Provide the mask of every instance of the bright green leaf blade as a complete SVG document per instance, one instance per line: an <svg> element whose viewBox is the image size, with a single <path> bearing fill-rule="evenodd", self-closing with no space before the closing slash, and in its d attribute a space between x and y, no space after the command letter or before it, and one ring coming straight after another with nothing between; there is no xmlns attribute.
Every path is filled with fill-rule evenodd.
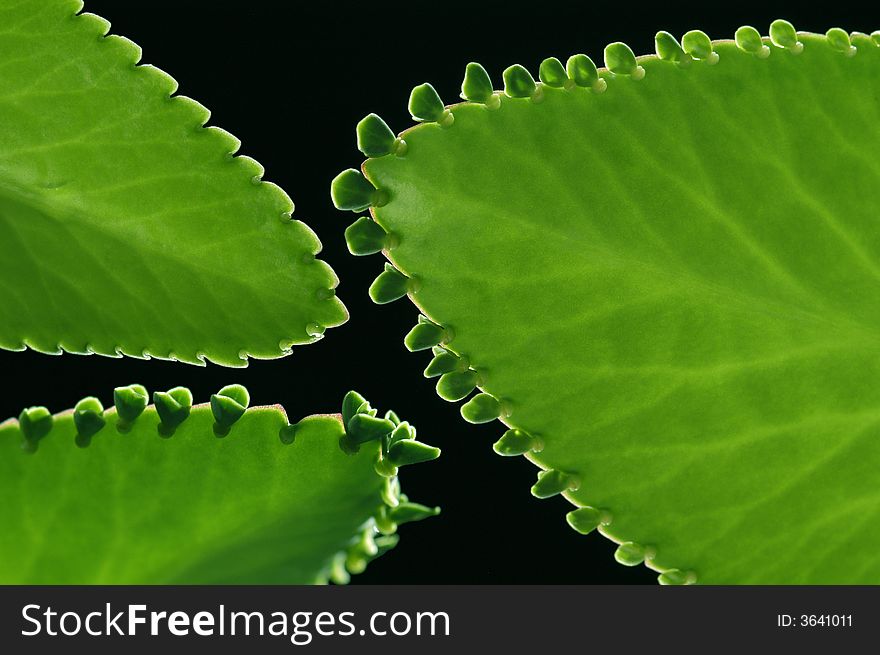
<svg viewBox="0 0 880 655"><path fill-rule="evenodd" d="M313 341L327 328L345 321L345 309L332 292L338 281L329 266L314 258L321 244L309 227L289 217L294 205L280 187L261 181L263 167L247 157L234 157L239 141L216 127L203 128L210 112L182 95L169 98L178 85L172 78L151 66L136 66L141 50L131 42L115 36L105 37L107 22L88 14L75 16L81 1L28 0L0 5L0 123L3 127L0 159L0 348L171 358L198 364L207 359L234 367L246 364L246 355L269 359L287 354L291 345Z"/></svg>
<svg viewBox="0 0 880 655"><path fill-rule="evenodd" d="M278 433L289 424L281 406L250 408L223 436L218 438L210 405L195 405L189 417L167 438L160 435L158 414L151 404L128 429L119 430L116 409L104 412L105 425L84 448L78 448L72 412L55 415L53 429L37 441L35 453L14 419L0 423L0 582L6 584L284 584L324 582L343 558L354 573L378 554L362 550L376 532L376 519L397 504L399 493L397 478L378 474L373 466L391 437L364 443L356 454L344 454L339 441L345 434L339 415L309 416L284 432L294 440L285 444Z"/></svg>
<svg viewBox="0 0 880 655"><path fill-rule="evenodd" d="M714 583L880 583L880 340L880 233L877 210L880 205L880 48L863 34L854 36L855 57L833 47L824 36L801 34L802 53L774 46L768 58L744 52L731 41L714 42L714 54L696 32L685 44L695 58L684 65L642 57L643 79L600 71L608 90L544 88L538 100L503 97L500 109L468 103L450 108L455 120L447 129L428 123L404 132L408 153L368 160L364 173L391 201L373 210L377 223L400 238L388 257L403 274L418 276L420 286L409 295L426 315L455 334L447 349L466 357L480 375L480 388L503 401L503 422L538 437L543 449L528 456L539 465L566 474L535 486L541 496L565 490L571 502L603 511L601 530L616 541L641 544L653 569L675 569L663 580Z"/></svg>

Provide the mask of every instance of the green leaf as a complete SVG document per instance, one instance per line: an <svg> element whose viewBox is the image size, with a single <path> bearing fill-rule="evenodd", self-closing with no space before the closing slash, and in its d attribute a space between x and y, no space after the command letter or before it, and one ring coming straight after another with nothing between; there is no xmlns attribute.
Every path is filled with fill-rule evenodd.
<svg viewBox="0 0 880 655"><path fill-rule="evenodd" d="M294 205L280 188L262 180L263 168L247 156L234 156L240 141L218 127L204 127L211 113L195 101L175 94L178 85L170 76L152 66L140 65L141 49L123 37L105 36L110 24L91 14L76 15L83 3L71 0L27 0L0 5L0 123L3 127L0 157L0 348L174 359L198 365L208 360L231 366L245 366L247 356L272 359L288 353L292 345L314 341L327 328L346 321L346 311L333 292L337 279L329 267L314 257L322 246L308 226L289 217Z"/></svg>
<svg viewBox="0 0 880 655"><path fill-rule="evenodd" d="M356 454L345 454L339 444L347 437L340 415L312 415L290 426L281 406L249 408L217 435L215 422L230 415L228 407L215 408L217 397L248 405L247 390L234 384L213 395L211 404L195 405L170 434L163 428L161 415L152 404L129 421L119 421L130 405L131 387L116 389L116 407L105 412L96 398L84 399L74 410L52 415L44 408L31 408L0 426L0 584L283 584L344 581L348 575L340 562L347 562L349 572L357 572L387 548L364 549L377 532L377 519L389 533L399 524L437 514L440 509L404 502L396 476L376 473L376 464L384 462L391 436L361 444ZM162 397L181 396L185 389L179 388Z"/></svg>
<svg viewBox="0 0 880 655"><path fill-rule="evenodd" d="M617 558L629 565L643 559L669 583L880 583L880 492L876 483L880 462L880 234L877 212L880 202L880 46L864 34L844 35L795 34L783 23L774 23L772 42L743 29L739 41L711 41L701 32L689 32L680 42L662 32L656 45L664 57L635 57L624 44L612 44L605 57L619 74L599 70L602 85L543 85L530 97L501 96L500 109L466 102L449 108L455 120L446 130L428 123L406 131L407 155L369 159L364 174L390 201L372 214L384 231L398 235L400 243L385 252L397 271L420 281L408 294L426 317L448 332L443 348L463 358L472 368L446 373L437 388L445 399L462 398L475 383L487 394L465 405L466 418L480 421L497 413L510 429L495 447L501 455L524 454L543 469L532 491L540 497L561 493L578 507L592 508L572 521L583 532L594 527L624 546Z"/></svg>
<svg viewBox="0 0 880 655"><path fill-rule="evenodd" d="M489 105L493 100L493 95L494 91L492 87L491 79L483 66L476 62L472 62L467 65L464 79L462 84L461 97L473 102L477 102ZM499 103L493 105L497 107Z"/></svg>
<svg viewBox="0 0 880 655"><path fill-rule="evenodd" d="M525 98L530 97L536 92L536 83L532 76L523 66L517 64L505 69L503 76L505 93L512 97L518 97Z"/></svg>

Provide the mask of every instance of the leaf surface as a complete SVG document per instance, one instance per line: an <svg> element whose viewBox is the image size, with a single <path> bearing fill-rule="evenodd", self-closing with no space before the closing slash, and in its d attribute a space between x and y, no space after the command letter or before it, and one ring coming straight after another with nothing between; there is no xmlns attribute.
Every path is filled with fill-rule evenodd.
<svg viewBox="0 0 880 655"><path fill-rule="evenodd" d="M535 485L537 496L562 491L576 506L586 506L587 525L624 544L617 559L671 572L663 581L714 583L880 583L880 233L877 209L880 205L880 46L867 35L853 35L852 44L830 37L800 33L802 53L762 40L770 57L757 56L730 41L714 41L715 66L692 46L684 66L652 56L629 61L624 50L610 52L620 75L601 68L595 89L572 83L529 85L519 70L505 72L508 93L457 105L399 136L394 153L369 159L362 170L381 195L371 212L388 236L382 245L392 265L408 277L408 295L429 319L444 328L442 345L461 359L428 374L473 367L480 388L496 399L480 397L461 410L469 420L500 419L521 432L506 435L498 450L522 453L553 474ZM441 377L440 394L448 393L454 372Z"/></svg>
<svg viewBox="0 0 880 655"><path fill-rule="evenodd" d="M102 413L103 427L84 441L73 410L55 415L50 432L38 439L25 438L20 422L14 418L0 424L0 570L3 584L306 584L347 580L346 568L358 573L366 563L397 543L396 524L439 512L401 499L395 468L380 475L374 465L387 445L389 434L361 444L356 454L341 451L339 440L347 436L339 415L310 415L291 427L281 406L250 408L219 437L211 404L194 406L170 436L153 404L122 430L116 407ZM388 515L405 507L411 512L409 517L393 521Z"/></svg>
<svg viewBox="0 0 880 655"><path fill-rule="evenodd" d="M313 341L328 327L345 322L347 314L333 292L337 279L328 266L314 257L321 247L316 235L302 222L290 219L294 204L278 186L262 181L263 167L248 157L234 155L240 142L224 130L204 126L211 113L196 102L175 94L177 82L152 66L140 65L141 48L124 38L106 35L110 24L95 15L78 14L83 3L73 0L25 0L0 6L0 122L4 127L0 158L0 347L16 350L28 347L47 353L68 352L167 358L198 364L208 360L227 365L245 366L247 357L274 358L288 353L291 345Z"/></svg>

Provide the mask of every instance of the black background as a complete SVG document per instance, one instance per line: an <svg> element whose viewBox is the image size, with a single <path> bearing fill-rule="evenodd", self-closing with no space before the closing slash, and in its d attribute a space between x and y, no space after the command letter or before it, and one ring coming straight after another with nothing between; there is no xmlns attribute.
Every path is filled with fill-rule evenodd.
<svg viewBox="0 0 880 655"><path fill-rule="evenodd" d="M163 68L180 82L180 91L212 109L212 122L242 139L241 154L252 156L266 167L265 178L282 186L297 204L295 216L313 227L324 244L323 257L342 279L337 293L351 312L349 323L328 331L323 342L296 348L292 356L277 361L252 361L247 369L203 368L172 362L0 352L0 417L15 415L25 406L42 403L59 412L86 395L98 395L109 407L114 386L138 381L154 391L182 384L190 387L200 403L225 383L245 383L255 404L282 403L293 420L314 412L336 411L345 390L357 388L379 409L392 408L419 427L420 438L444 449L440 460L401 472L405 490L415 500L444 507L441 517L401 528L402 541L396 551L374 563L352 583L651 583L656 575L641 566L630 570L613 562L613 544L598 535L578 536L563 520L571 505L560 498L538 501L528 493L537 469L522 458L499 458L490 447L503 430L498 422L473 427L460 418L457 405L441 400L421 373L430 356L407 353L401 341L418 316L415 308L405 300L381 307L372 304L365 291L382 266L381 257L353 258L346 250L342 231L356 216L335 211L329 199L329 182L342 168L357 167L362 159L355 146L354 126L366 113L377 112L398 132L412 124L406 106L411 87L430 80L447 104L457 100L466 62L481 61L499 88L501 71L513 62L525 65L535 74L542 58L584 52L600 64L603 45L616 39L629 43L638 55L653 51L654 32L663 28L677 35L698 27L714 38L731 38L738 25L752 24L765 34L771 20L784 15L799 29L821 32L832 26L867 32L880 28L880 10L858 12L839 2L808 10L803 3L752 8L742 3L705 2L689 7L681 3L574 3L532 2L529 10L513 8L512 3L439 1L401 4L377 1L355 5L339 3L180 1L120 2L93 0L85 8L112 21L111 32L130 38L144 48L143 62Z"/></svg>

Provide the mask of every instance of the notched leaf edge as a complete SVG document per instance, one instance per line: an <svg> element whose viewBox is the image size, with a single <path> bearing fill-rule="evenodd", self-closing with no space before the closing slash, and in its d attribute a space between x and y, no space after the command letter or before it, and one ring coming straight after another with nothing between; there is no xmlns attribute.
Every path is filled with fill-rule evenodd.
<svg viewBox="0 0 880 655"><path fill-rule="evenodd" d="M129 357L146 360L155 359L204 366L209 362L230 367L247 367L249 359L274 359L292 354L292 346L313 343L321 339L326 329L344 324L349 318L348 311L335 294L339 280L332 268L325 262L316 258L323 248L317 235L307 224L292 217L295 206L291 199L281 187L263 179L264 169L257 161L246 155L237 155L242 142L226 130L207 124L211 115L210 110L191 98L177 94L179 84L170 74L150 64L141 64L142 48L128 38L108 33L111 27L109 21L95 14L84 12L84 0L75 0L69 3L70 18L79 21L84 31L93 32L96 38L117 49L116 56L130 67L133 73L150 75L160 80L168 100L186 108L193 119L193 128L215 135L225 142L228 162L245 168L255 188L259 186L269 189L279 207L279 223L300 231L302 242L310 244L302 262L321 267L324 284L314 289L313 294L322 294L322 299L334 304L332 313L339 318L322 323L316 320L303 327L308 338L278 336L277 353L270 355L251 353L252 348L246 345L239 349L237 358L224 357L202 349L191 354L172 351L164 353L149 348L120 344L112 350L103 350L90 344L83 346L71 344L63 338L54 343L37 343L29 337L22 337L18 343L0 343L0 348L20 352L29 349L42 354L54 355L69 354L87 355L96 354L114 358Z"/></svg>
<svg viewBox="0 0 880 655"><path fill-rule="evenodd" d="M353 536L347 548L332 556L330 566L318 575L317 583L347 584L351 575L363 572L369 563L395 547L399 543L398 526L439 515L441 509L413 502L402 492L398 474L399 467L433 460L439 457L441 450L416 440L416 429L389 410L382 418L377 418L377 411L356 391L346 393L340 414L315 414L291 425L283 405L250 406L250 394L244 386L235 384L226 386L211 396L210 402L194 405L191 391L183 386L152 394L153 404L149 405L149 393L143 385L134 384L114 389L114 406L106 410L96 397L85 397L74 408L55 414L41 406L25 408L18 417L0 422L0 430L12 428L19 433L23 455L39 456L39 443L51 436L56 419L72 416L76 432L74 443L78 448L88 448L94 438L102 438L112 424L119 435L127 434L145 413L154 412L158 418L156 438L172 439L176 430L189 418L193 410L210 410L214 418L214 438L227 438L238 421L248 412L275 412L285 420L277 436L279 448L295 443L298 428L309 422L330 419L342 424L344 433L339 442L340 449L345 455L355 454L365 442L378 441L380 448L374 463L374 470L383 480L380 503L373 514ZM372 419L366 429L362 424L365 419Z"/></svg>
<svg viewBox="0 0 880 655"><path fill-rule="evenodd" d="M447 401L459 401L478 390L461 408L463 419L474 424L498 420L509 428L493 446L497 454L506 456L523 455L541 469L531 490L534 497L545 498L560 494L577 508L566 515L567 522L581 535L596 531L618 545L614 559L626 566L644 565L658 573L658 582L663 585L697 584L699 573L689 568L661 567L655 561L657 545L637 543L614 531L612 510L581 505L570 493L579 489L582 482L577 472L548 469L538 459L544 443L540 434L531 434L513 425L511 402L483 391L486 373L450 345L455 336L451 326L437 325L418 301L419 279L394 265L391 252L399 242L398 236L387 232L377 221L376 210L394 201L389 192L371 181L364 161L360 170L346 169L331 182L331 198L337 209L357 212L370 211L345 230L349 251L356 256L382 252L389 261L369 289L371 298L380 305L407 296L422 313L415 328L407 336L404 343L410 351L432 348L434 356L425 371L425 377L438 377L437 393ZM370 114L357 125L358 149L369 159L394 156L405 159L409 148L405 137L416 129L454 128L456 108L466 105L482 105L489 111L498 111L509 101L543 102L546 87L597 94L614 91L615 78L622 77L637 82L647 75L643 63L647 60L660 60L687 70L692 64L715 65L721 60L714 47L723 40L711 40L703 31L691 30L679 41L666 31L656 33L654 54L637 57L625 43L611 43L604 49L604 68L598 68L586 54L575 54L564 64L554 57L546 58L540 65L538 82L522 65L509 66L503 73L504 91L494 91L489 73L475 61L467 64L461 95L465 102L444 105L435 89L428 83L413 88L408 108L417 124L396 135L378 115ZM790 22L780 19L771 22L768 38L749 25L738 28L733 41L739 50L753 55L756 60L768 59L776 49L798 56L805 48L803 36L814 45L823 42L845 57L854 57L861 47L880 47L880 29L870 35L833 28L824 35L798 32ZM428 323L436 329L423 328Z"/></svg>

